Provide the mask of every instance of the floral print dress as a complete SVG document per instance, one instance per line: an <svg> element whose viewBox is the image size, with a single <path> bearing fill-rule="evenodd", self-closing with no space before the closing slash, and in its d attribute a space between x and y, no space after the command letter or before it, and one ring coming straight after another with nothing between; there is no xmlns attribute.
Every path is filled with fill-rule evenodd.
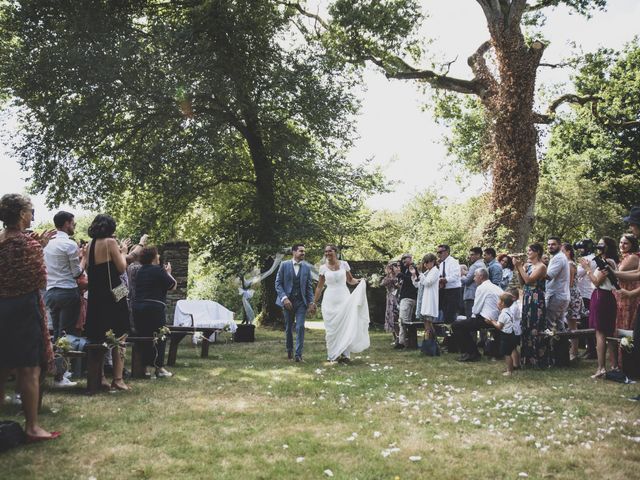
<svg viewBox="0 0 640 480"><path fill-rule="evenodd" d="M584 304L579 290L577 284L577 275L575 275L574 280L570 287L570 301L567 312L567 319L574 320L579 320L584 314ZM575 262L569 262L576 266Z"/></svg>
<svg viewBox="0 0 640 480"><path fill-rule="evenodd" d="M397 277L387 275L382 279L381 284L385 287L386 291L385 325L384 326L386 332L394 332L394 325L398 320L398 305L397 294L399 283Z"/></svg>
<svg viewBox="0 0 640 480"><path fill-rule="evenodd" d="M524 290L521 325L522 329L522 341L521 354L522 364L541 367L547 367L549 361L548 342L547 338L537 334L544 332L548 327L546 319L545 290L545 279L543 278L536 281L535 285L524 284ZM533 265L528 265L526 271L529 276L533 269Z"/></svg>

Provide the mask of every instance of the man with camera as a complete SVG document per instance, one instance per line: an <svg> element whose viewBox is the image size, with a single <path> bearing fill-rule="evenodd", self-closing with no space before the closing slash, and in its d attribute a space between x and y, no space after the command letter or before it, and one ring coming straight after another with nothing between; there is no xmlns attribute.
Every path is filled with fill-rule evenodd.
<svg viewBox="0 0 640 480"><path fill-rule="evenodd" d="M400 287L399 304L399 332L398 341L394 348L397 349L403 349L406 345L406 337L407 329L406 324L412 322L414 317L418 290L411 279L414 273L419 280L420 274L413 263L411 254L406 253L401 256L401 263L400 272L397 277L401 283Z"/></svg>

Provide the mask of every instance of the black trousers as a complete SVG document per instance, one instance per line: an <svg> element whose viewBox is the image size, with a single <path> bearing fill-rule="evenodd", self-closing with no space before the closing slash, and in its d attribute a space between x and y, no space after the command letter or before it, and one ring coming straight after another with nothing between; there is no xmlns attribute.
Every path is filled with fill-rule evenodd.
<svg viewBox="0 0 640 480"><path fill-rule="evenodd" d="M458 320L452 323L453 334L461 353L476 356L480 355L476 344L475 333L477 331L481 328L487 327L487 324L482 316L475 316L477 317L463 320Z"/></svg>
<svg viewBox="0 0 640 480"><path fill-rule="evenodd" d="M458 313L458 309L460 301L460 288L453 288L449 289L439 289L439 297L440 309L442 310L445 324L451 324L456 321Z"/></svg>
<svg viewBox="0 0 640 480"><path fill-rule="evenodd" d="M155 302L139 302L135 301L133 305L133 318L137 334L142 337L151 337L162 327L166 324L165 310L166 308L163 304ZM164 362L166 341L159 341L155 344L144 343L143 358L145 366L153 366L159 368L164 366Z"/></svg>

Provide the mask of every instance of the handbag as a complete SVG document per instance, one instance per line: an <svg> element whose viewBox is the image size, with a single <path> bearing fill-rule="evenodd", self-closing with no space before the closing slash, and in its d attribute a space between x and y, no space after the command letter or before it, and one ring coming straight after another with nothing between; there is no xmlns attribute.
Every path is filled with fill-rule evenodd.
<svg viewBox="0 0 640 480"><path fill-rule="evenodd" d="M128 295L128 289L124 283L122 283L114 288L113 288L111 279L110 270L110 265L109 267L110 260L109 249L107 245L107 257L108 259L107 266L109 281L109 287L115 302L117 303Z"/></svg>
<svg viewBox="0 0 640 480"><path fill-rule="evenodd" d="M420 347L422 354L429 356L440 356L440 349L436 339L434 338L430 338L428 339L424 339Z"/></svg>
<svg viewBox="0 0 640 480"><path fill-rule="evenodd" d="M11 421L4 421L0 421L0 452L5 451L24 443L26 439L26 435L21 426L17 422Z"/></svg>

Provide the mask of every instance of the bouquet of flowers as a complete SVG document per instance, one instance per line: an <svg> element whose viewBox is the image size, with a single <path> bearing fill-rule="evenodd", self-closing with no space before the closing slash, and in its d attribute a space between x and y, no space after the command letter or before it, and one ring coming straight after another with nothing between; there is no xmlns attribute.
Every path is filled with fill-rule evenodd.
<svg viewBox="0 0 640 480"><path fill-rule="evenodd" d="M105 334L105 341L102 345L110 350L116 347L125 347L126 337L127 339L127 334L125 334L120 337L116 337L112 329L109 329Z"/></svg>
<svg viewBox="0 0 640 480"><path fill-rule="evenodd" d="M620 344L620 345L625 351L630 352L632 351L634 347L633 340L633 336L626 336L621 339Z"/></svg>
<svg viewBox="0 0 640 480"><path fill-rule="evenodd" d="M55 343L55 347L58 352L60 352L65 353L70 351L71 349L71 343L67 337L66 336L59 337Z"/></svg>
<svg viewBox="0 0 640 480"><path fill-rule="evenodd" d="M166 326L162 326L159 330L153 333L154 343L156 343L159 341L165 341L170 333L170 329Z"/></svg>

